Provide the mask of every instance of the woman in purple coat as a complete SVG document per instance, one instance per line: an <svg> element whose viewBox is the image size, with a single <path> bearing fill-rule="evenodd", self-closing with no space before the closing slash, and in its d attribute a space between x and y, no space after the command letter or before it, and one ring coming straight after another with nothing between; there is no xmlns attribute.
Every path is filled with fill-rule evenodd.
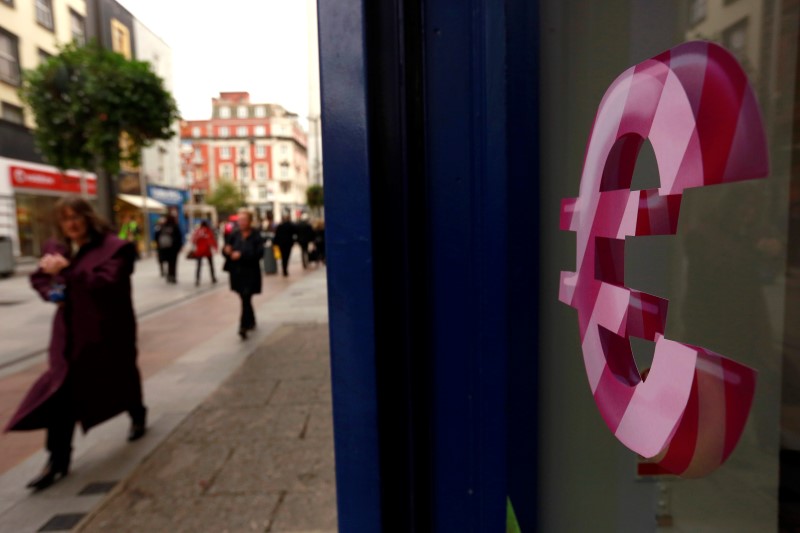
<svg viewBox="0 0 800 533"><path fill-rule="evenodd" d="M136 325L131 296L131 278L136 254L133 245L111 234L107 225L81 197L68 197L56 203L57 232L59 240L47 242L37 271L31 275L32 285L42 298L56 306L49 349L49 368L35 383L6 427L6 431L47 428L46 448L51 453L43 472L27 485L34 490L42 490L68 473L72 449L71 445L75 424L80 423L84 431L126 410L131 416L132 424L128 439L135 440L144 435L146 410L143 404L140 376L137 366Z"/></svg>

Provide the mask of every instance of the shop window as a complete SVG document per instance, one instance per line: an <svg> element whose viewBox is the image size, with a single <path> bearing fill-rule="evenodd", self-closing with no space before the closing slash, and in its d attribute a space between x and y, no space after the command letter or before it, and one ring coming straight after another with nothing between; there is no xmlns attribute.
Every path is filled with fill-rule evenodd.
<svg viewBox="0 0 800 533"><path fill-rule="evenodd" d="M13 85L19 85L20 81L20 70L18 44L18 38L14 35L0 28L0 80Z"/></svg>
<svg viewBox="0 0 800 533"><path fill-rule="evenodd" d="M36 21L42 26L50 30L54 30L54 24L52 6L51 0L36 0L35 5Z"/></svg>
<svg viewBox="0 0 800 533"><path fill-rule="evenodd" d="M7 121L19 124L24 124L24 113L22 108L2 101L2 118Z"/></svg>

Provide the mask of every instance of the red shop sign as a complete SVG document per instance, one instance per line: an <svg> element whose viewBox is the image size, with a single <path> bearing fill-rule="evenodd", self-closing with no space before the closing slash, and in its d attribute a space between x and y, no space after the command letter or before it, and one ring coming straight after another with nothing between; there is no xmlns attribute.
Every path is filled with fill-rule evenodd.
<svg viewBox="0 0 800 533"><path fill-rule="evenodd" d="M60 174L60 173L15 166L10 166L9 170L12 186L16 188L34 189L66 193L81 194L81 180L80 176ZM87 193L90 195L96 195L96 177L87 175L86 180Z"/></svg>

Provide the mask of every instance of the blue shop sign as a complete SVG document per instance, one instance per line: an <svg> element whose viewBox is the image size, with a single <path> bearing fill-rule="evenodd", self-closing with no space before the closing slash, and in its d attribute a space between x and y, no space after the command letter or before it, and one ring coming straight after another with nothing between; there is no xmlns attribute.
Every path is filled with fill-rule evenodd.
<svg viewBox="0 0 800 533"><path fill-rule="evenodd" d="M189 232L188 223L184 211L184 203L189 200L189 193L185 190L153 185L148 185L147 188L149 197L154 199L168 206L176 208L178 221L183 233ZM150 217L151 228L154 228L158 222L160 215L151 212Z"/></svg>

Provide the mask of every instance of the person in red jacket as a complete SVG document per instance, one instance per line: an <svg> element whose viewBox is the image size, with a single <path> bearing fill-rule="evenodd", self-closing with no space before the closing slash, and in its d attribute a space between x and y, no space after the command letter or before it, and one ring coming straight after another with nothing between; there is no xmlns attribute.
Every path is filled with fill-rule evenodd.
<svg viewBox="0 0 800 533"><path fill-rule="evenodd" d="M217 283L213 261L213 254L218 248L217 240L215 234L204 219L192 235L192 242L194 246L193 257L197 260L196 277L196 286L199 286L200 282L201 267L203 259L207 257L211 275L212 283Z"/></svg>

